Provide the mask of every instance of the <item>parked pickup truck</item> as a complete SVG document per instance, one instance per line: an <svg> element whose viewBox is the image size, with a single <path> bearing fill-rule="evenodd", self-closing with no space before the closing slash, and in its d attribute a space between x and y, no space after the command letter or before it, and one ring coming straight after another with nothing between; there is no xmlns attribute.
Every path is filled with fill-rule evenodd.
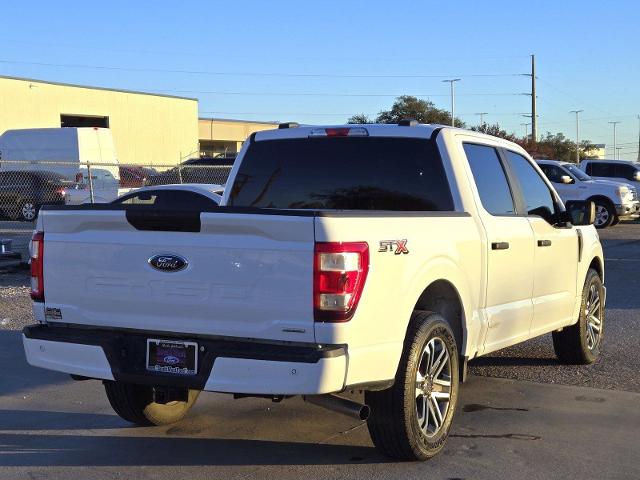
<svg viewBox="0 0 640 480"><path fill-rule="evenodd" d="M554 186L563 201L588 199L594 202L596 207L596 219L594 223L595 227L600 229L616 225L621 220L632 220L640 216L640 202L636 188L626 182L603 179L594 179L581 170L576 164L551 160L538 160L537 163Z"/></svg>
<svg viewBox="0 0 640 480"><path fill-rule="evenodd" d="M33 308L38 324L24 328L24 346L29 364L72 374L75 379L101 379L113 409L124 419L142 425L167 424L182 419L202 390L283 400L296 394L315 404L366 419L373 442L384 454L403 459L427 459L442 450L449 432L468 360L552 331L555 351L563 363L586 364L596 361L602 345L605 301L603 252L593 223L593 202L562 202L547 179L523 149L502 139L459 129L404 121L397 125L365 125L306 127L283 123L279 129L252 134L235 162L219 207L170 209L138 208L134 205L87 205L43 208L33 237L31 267ZM364 391L363 402L334 394Z"/></svg>

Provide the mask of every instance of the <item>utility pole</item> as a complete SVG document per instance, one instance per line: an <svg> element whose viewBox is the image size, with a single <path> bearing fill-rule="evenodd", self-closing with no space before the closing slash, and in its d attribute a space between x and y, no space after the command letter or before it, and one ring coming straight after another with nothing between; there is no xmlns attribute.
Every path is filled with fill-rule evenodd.
<svg viewBox="0 0 640 480"><path fill-rule="evenodd" d="M616 159L617 153L617 135L616 128L620 121L614 121L612 122L608 122L608 123L613 125L613 129L614 145L613 149L614 159Z"/></svg>
<svg viewBox="0 0 640 480"><path fill-rule="evenodd" d="M569 112L570 113L575 113L576 121L576 163L578 164L580 163L579 150L579 113L583 112L583 110L574 110Z"/></svg>
<svg viewBox="0 0 640 480"><path fill-rule="evenodd" d="M453 79L443 80L443 82L448 82L450 83L451 99L451 125L455 127L455 94L454 83L460 81L461 79L459 78L455 78L457 79Z"/></svg>
<svg viewBox="0 0 640 480"><path fill-rule="evenodd" d="M640 113L637 117L639 121L639 125L638 140L638 153L637 160L640 164Z"/></svg>
<svg viewBox="0 0 640 480"><path fill-rule="evenodd" d="M480 126L484 125L484 115L488 114L488 112L479 112L475 114L480 116ZM639 114L638 118L639 116L639 120L640 119L640 115Z"/></svg>
<svg viewBox="0 0 640 480"><path fill-rule="evenodd" d="M532 100L531 108L532 130L532 140L535 145L537 138L537 124L536 101L536 83L535 60L535 55L531 54L531 102Z"/></svg>
<svg viewBox="0 0 640 480"><path fill-rule="evenodd" d="M520 125L525 127L525 136L524 138L526 143L528 140L529 135L528 132L528 126L533 124L531 123L521 123Z"/></svg>

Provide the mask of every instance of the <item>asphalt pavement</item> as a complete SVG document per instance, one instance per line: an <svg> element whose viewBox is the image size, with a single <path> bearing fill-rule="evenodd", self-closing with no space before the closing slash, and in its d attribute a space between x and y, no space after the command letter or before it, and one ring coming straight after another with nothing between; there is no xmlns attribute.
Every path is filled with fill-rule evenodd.
<svg viewBox="0 0 640 480"><path fill-rule="evenodd" d="M640 392L640 356L635 353L640 345L640 223L625 223L599 232L605 255L605 282L607 289L607 303L605 313L605 334L601 358L595 364L588 366L571 366L559 364L555 356L550 335L546 335L488 355L470 362L470 372L474 375L508 378L547 383L575 385Z"/></svg>
<svg viewBox="0 0 640 480"><path fill-rule="evenodd" d="M510 380L474 377L464 386L451 437L442 454L428 462L393 462L373 449L365 424L305 403L296 398L277 403L259 399L234 400L228 395L203 393L186 420L168 427L134 428L112 412L99 381L73 382L65 375L32 368L23 361L18 332L6 330L0 334L0 361L5 367L0 375L0 479L91 479L106 478L163 479L341 478L516 479L580 478L585 479L640 479L640 447L638 443L640 394L588 388L549 385Z"/></svg>
<svg viewBox="0 0 640 480"><path fill-rule="evenodd" d="M19 329L31 321L27 272L0 273L0 402L0 479L63 479L132 478L150 479L273 478L364 478L504 479L523 478L640 479L640 365L636 353L640 340L640 306L638 272L640 265L640 225L624 225L600 232L605 249L608 296L605 345L602 358L592 367L562 367L554 358L549 336L506 349L473 362L471 379L463 386L452 434L442 454L428 462L397 463L379 455L372 446L365 424L305 403L296 397L277 404L258 399L233 400L229 395L203 393L186 419L169 427L135 428L119 418L110 408L99 381L73 382L66 375L30 367L24 360Z"/></svg>

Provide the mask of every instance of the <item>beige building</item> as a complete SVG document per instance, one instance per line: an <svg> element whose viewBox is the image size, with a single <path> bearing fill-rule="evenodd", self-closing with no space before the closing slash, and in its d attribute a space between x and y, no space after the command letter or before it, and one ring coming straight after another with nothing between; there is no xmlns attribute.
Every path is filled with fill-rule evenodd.
<svg viewBox="0 0 640 480"><path fill-rule="evenodd" d="M594 144L592 149L585 151L587 158L598 159L605 159L606 157L605 150L606 152L606 144Z"/></svg>
<svg viewBox="0 0 640 480"><path fill-rule="evenodd" d="M198 156L198 99L59 83L37 80L0 76L0 134L10 129L64 127L107 127L111 129L120 163L149 164L175 164L184 159Z"/></svg>
<svg viewBox="0 0 640 480"><path fill-rule="evenodd" d="M198 99L133 91L68 84L22 78L0 76L0 134L10 129L74 127L107 127L111 129L120 164L174 165L187 159L224 153L233 154L237 153L248 136L255 131L277 128L278 123L212 118L198 118Z"/></svg>
<svg viewBox="0 0 640 480"><path fill-rule="evenodd" d="M200 154L203 156L210 156L227 153L233 154L239 152L243 142L255 131L273 129L278 127L278 123L274 122L263 122L212 118L199 118L199 134Z"/></svg>

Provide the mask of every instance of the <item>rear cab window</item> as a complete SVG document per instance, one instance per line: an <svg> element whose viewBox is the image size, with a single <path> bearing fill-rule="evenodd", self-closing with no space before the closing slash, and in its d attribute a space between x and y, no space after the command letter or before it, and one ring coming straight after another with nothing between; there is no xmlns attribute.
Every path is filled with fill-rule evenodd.
<svg viewBox="0 0 640 480"><path fill-rule="evenodd" d="M450 186L435 142L428 139L401 137L333 137L282 139L253 141L247 150L240 165L227 201L228 206L284 209L343 210L440 211L454 211L454 206Z"/></svg>

